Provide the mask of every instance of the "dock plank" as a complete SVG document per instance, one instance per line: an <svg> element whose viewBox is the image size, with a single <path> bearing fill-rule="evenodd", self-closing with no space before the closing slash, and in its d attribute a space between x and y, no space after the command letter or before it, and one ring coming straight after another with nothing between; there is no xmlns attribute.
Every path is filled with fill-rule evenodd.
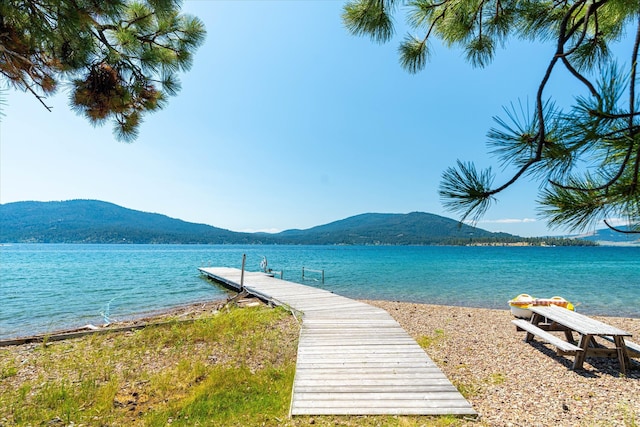
<svg viewBox="0 0 640 427"><path fill-rule="evenodd" d="M302 321L290 411L291 415L477 415L470 404L457 390L413 338L384 310L320 289L275 278L263 273L244 272L244 290L274 304L289 307L302 315ZM241 270L232 268L217 267L213 268L200 268L201 272L216 282L240 291Z"/></svg>

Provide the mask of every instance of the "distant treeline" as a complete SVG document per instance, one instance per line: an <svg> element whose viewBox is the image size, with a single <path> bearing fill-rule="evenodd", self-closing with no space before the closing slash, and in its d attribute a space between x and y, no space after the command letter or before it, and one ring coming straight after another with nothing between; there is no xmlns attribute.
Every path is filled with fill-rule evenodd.
<svg viewBox="0 0 640 427"><path fill-rule="evenodd" d="M531 238L516 237L512 238L480 239L470 239L466 242L462 239L451 239L451 245L465 245L488 246L598 246L598 243L592 241L577 239L572 239L557 237L537 237Z"/></svg>

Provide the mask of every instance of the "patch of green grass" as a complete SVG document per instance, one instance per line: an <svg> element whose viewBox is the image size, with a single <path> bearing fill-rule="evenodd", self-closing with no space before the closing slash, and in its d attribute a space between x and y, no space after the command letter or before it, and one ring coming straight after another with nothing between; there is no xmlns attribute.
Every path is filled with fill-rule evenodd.
<svg viewBox="0 0 640 427"><path fill-rule="evenodd" d="M7 362L3 362L0 366L0 380L4 380L4 379L12 377L16 375L18 371L18 370L17 366L12 362L8 361Z"/></svg>
<svg viewBox="0 0 640 427"><path fill-rule="evenodd" d="M442 341L445 337L444 330L440 329L435 329L433 335L427 336L421 336L416 340L421 347L426 349Z"/></svg>
<svg viewBox="0 0 640 427"><path fill-rule="evenodd" d="M486 380L488 384L495 385L499 385L505 383L506 379L506 375L503 373L494 373L490 375L489 375Z"/></svg>
<svg viewBox="0 0 640 427"><path fill-rule="evenodd" d="M454 382L455 386L460 393L465 399L469 399L480 394L484 388L483 384L476 382L466 381L468 382Z"/></svg>
<svg viewBox="0 0 640 427"><path fill-rule="evenodd" d="M621 407L621 411L623 415L623 422L625 427L636 427L640 426L639 420L638 418L639 414L635 413L629 406L626 402L620 405Z"/></svg>
<svg viewBox="0 0 640 427"><path fill-rule="evenodd" d="M174 426L211 425L237 426L260 425L276 425L277 420L283 420L288 412L291 390L296 365L292 363L283 369L267 368L254 373L246 367L232 368L218 368L213 371L184 398L174 402L168 408L148 414L145 420L148 426L165 426L169 422Z"/></svg>
<svg viewBox="0 0 640 427"><path fill-rule="evenodd" d="M477 396L485 392L488 387L503 384L506 380L506 375L502 373L493 373L485 377L475 381L458 382L454 384L460 393L467 399Z"/></svg>

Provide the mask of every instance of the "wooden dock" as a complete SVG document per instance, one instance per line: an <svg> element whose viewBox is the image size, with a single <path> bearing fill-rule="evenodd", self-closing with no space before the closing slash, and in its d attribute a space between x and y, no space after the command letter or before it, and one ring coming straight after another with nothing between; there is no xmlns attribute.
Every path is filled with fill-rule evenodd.
<svg viewBox="0 0 640 427"><path fill-rule="evenodd" d="M386 311L324 290L274 278L264 273L244 272L244 287L247 292L273 304L288 307L302 315L302 323L290 411L290 415L473 415L477 415L469 403L457 390L423 350ZM213 280L240 291L241 270L233 268L200 268L201 272Z"/></svg>

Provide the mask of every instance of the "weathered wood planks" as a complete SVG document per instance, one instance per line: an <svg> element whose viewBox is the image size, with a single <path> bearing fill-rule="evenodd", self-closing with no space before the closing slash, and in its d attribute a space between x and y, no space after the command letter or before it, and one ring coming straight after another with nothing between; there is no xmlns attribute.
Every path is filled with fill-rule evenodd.
<svg viewBox="0 0 640 427"><path fill-rule="evenodd" d="M390 315L383 310L324 290L271 277L262 273L244 272L244 290L277 305L283 305L303 314L290 412L291 415L436 415L477 415L469 403L457 390L423 350ZM212 279L240 291L241 270L232 268L201 268L200 271Z"/></svg>

